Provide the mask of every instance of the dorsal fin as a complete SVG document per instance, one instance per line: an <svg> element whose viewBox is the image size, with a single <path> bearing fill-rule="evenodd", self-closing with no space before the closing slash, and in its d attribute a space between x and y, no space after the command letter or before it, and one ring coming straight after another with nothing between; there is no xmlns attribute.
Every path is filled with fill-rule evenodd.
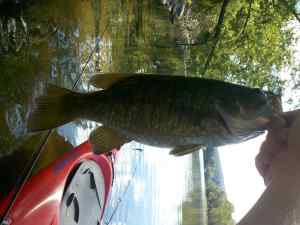
<svg viewBox="0 0 300 225"><path fill-rule="evenodd" d="M138 74L130 73L104 73L100 74L95 74L90 80L90 84L98 88L106 89L110 87L114 84L129 77L137 75Z"/></svg>

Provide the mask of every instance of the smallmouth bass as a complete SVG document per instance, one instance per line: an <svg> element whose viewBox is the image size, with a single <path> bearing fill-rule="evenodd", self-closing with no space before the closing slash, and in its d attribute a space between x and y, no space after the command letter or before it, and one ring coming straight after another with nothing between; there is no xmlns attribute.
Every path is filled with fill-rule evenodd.
<svg viewBox="0 0 300 225"><path fill-rule="evenodd" d="M38 98L29 120L29 131L37 131L54 128L79 118L100 122L103 126L96 129L90 137L95 153L102 153L119 147L123 144L133 140L149 145L172 148L171 154L178 155L183 155L199 149L205 146L218 146L245 141L262 133L266 129L271 118L282 112L280 96L256 89L215 80L191 77L143 74L127 74L111 73L97 75L92 78L91 83L102 90L91 93L78 93L50 85L45 96Z"/></svg>

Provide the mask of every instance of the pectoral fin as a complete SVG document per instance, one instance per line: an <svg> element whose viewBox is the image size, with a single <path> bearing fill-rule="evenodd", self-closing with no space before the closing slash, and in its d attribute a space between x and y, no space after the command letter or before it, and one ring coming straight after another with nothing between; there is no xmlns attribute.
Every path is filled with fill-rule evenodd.
<svg viewBox="0 0 300 225"><path fill-rule="evenodd" d="M110 87L114 84L122 80L135 75L137 74L121 73L104 73L102 74L97 74L93 76L89 82L90 82L90 84L98 88L106 89Z"/></svg>
<svg viewBox="0 0 300 225"><path fill-rule="evenodd" d="M90 138L89 138L92 145L93 151L96 154L100 154L108 152L115 148L119 148L124 144L130 141L125 137L121 135L117 132L116 131L109 128L103 126L96 129L91 133Z"/></svg>
<svg viewBox="0 0 300 225"><path fill-rule="evenodd" d="M178 146L173 149L170 153L172 155L176 156L180 156L191 153L195 151L197 151L203 147L202 145L189 145L185 146Z"/></svg>
<svg viewBox="0 0 300 225"><path fill-rule="evenodd" d="M119 134L115 131L109 128L105 127L102 126L95 129L90 135L90 141L92 145L94 154L100 154L108 152L115 148L119 148L124 144L131 141L127 139L127 138Z"/></svg>

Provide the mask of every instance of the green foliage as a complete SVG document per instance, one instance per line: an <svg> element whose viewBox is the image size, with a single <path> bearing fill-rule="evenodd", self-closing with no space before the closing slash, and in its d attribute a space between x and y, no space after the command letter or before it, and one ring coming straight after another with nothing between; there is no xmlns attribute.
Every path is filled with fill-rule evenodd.
<svg viewBox="0 0 300 225"><path fill-rule="evenodd" d="M219 169L220 169L218 164L220 163L218 157L218 151L213 148L207 148L204 155L205 165L205 171L206 191L208 211L208 225L234 225L234 222L232 218L232 213L234 209L232 204L227 200L226 194L219 183L223 182L219 180L223 178L218 177Z"/></svg>
<svg viewBox="0 0 300 225"><path fill-rule="evenodd" d="M207 49L212 48L213 40L209 40L205 43L200 43L192 51L194 62L197 66L191 68L192 73L196 73L200 76L212 77L218 79L226 80L252 86L273 90L277 88L283 84L278 77L278 72L291 62L291 50L289 47L294 38L292 31L286 26L293 17L292 12L287 8L282 6L280 2L274 1L255 0L243 1L233 1L229 1L222 27L222 33L209 67L206 71L203 71L203 64L207 57ZM211 17L211 11L203 10L198 12L198 18L204 20L211 18L216 25L216 17ZM204 27L198 29L198 38L209 32L208 28ZM216 8L221 8L221 3L215 5Z"/></svg>
<svg viewBox="0 0 300 225"><path fill-rule="evenodd" d="M208 206L208 225L233 225L234 221L232 219L233 205L227 200L226 195L222 189L212 181L208 181L206 185L207 196Z"/></svg>
<svg viewBox="0 0 300 225"><path fill-rule="evenodd" d="M206 209L202 207L204 207L205 206L201 205L201 201L203 201L203 199L201 199L202 193L201 194L201 189L196 189L194 190L188 194L187 198L188 200L183 202L182 205L182 225L194 225L199 224L199 221L204 221L207 219L203 218L205 216L202 211Z"/></svg>
<svg viewBox="0 0 300 225"><path fill-rule="evenodd" d="M191 1L188 5L188 9L184 17L173 24L168 20L167 10L160 5L158 0L155 5L144 2L143 4L150 7L146 9L139 7L139 1L129 1L126 10L136 15L129 14L121 7L112 7L109 13L110 21L114 21L114 26L110 28L113 41L112 49L114 53L113 62L113 71L136 71L176 74L187 74L193 76L201 76L223 80L272 91L279 92L285 83L279 78L279 72L284 68L292 64L292 54L291 43L295 41L293 30L288 24L295 18L294 7L297 1L281 1L247 0L242 1L230 0L225 12L224 19L218 27L217 24L223 2L222 0L202 0L200 1ZM215 48L207 69L205 65L212 48ZM221 30L220 37L214 37L217 29Z"/></svg>

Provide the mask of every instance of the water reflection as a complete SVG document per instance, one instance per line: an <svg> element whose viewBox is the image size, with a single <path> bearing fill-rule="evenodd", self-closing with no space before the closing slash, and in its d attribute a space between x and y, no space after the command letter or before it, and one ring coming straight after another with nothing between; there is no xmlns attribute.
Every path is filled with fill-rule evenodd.
<svg viewBox="0 0 300 225"><path fill-rule="evenodd" d="M161 0L137 0L119 1L97 0L78 0L26 1L0 0L0 65L1 69L0 84L0 160L1 198L14 186L15 181L46 133L26 134L26 124L32 98L41 95L46 81L71 89L77 80L80 80L75 90L83 92L92 91L87 81L94 73L99 71L148 72L189 75L193 74L235 82L272 90L278 89L282 83L277 73L288 64L290 57L289 44L295 41L290 35L292 30L286 29L286 23L291 19L286 8L279 6L271 10L279 9L276 13L268 11L270 5L267 0L251 6L255 12L248 17L248 2L232 1L224 22L225 26L209 69L204 65L216 39L214 34L217 29L217 20L222 1L181 1L186 8L181 12L177 1ZM112 215L112 224L206 224L208 216L206 210L208 206L204 189L216 186L207 187L203 167L205 160L201 154L177 158L170 157L167 150L142 147L146 150L142 152L131 150L140 145L130 143L120 152L116 165L116 178L111 197L111 202L104 218L107 223ZM90 132L97 124L87 121L78 120L55 130L47 144L45 153L40 160L35 172L44 167L64 152L85 141ZM176 12L181 19L170 22L170 12ZM294 62L299 61L297 56Z"/></svg>
<svg viewBox="0 0 300 225"><path fill-rule="evenodd" d="M35 98L43 94L45 83L49 82L72 89L75 82L80 81L76 88L81 91L88 91L88 85L84 81L87 75L95 72L95 60L91 59L95 51L95 14L100 12L92 10L92 3L84 1L45 2L41 4L37 2L26 2L0 1L0 63L2 70L0 78L0 100L1 104L0 111L0 164L5 167L7 159L13 164L19 164L8 176L4 169L0 171L3 178L2 185L4 190L9 190L20 174L26 164L32 157L32 153L36 150L43 138L44 133L28 134L26 129L28 116L32 102ZM66 127L54 132L47 144L45 152L36 169L43 168L64 152L71 149L69 142L75 145L86 140L87 135L82 135L82 130L90 130L94 126L86 121L76 121L76 125ZM81 132L80 138L75 135L78 128ZM86 19L81 24L78 18L82 18ZM91 28L85 24L92 24ZM68 8L68 14L64 8ZM8 193L4 191L3 196ZM80 10L82 8L87 10Z"/></svg>
<svg viewBox="0 0 300 225"><path fill-rule="evenodd" d="M88 139L88 138L90 134L93 129L98 126L95 122L89 121L79 121L77 122L72 122L67 124L63 126L58 128L57 131L59 135L65 138L65 141L69 142L74 147L79 145Z"/></svg>
<svg viewBox="0 0 300 225"><path fill-rule="evenodd" d="M204 163L203 152L198 152L193 154L178 158L169 155L169 149L161 149L148 146L142 146L143 151L137 151L133 149L142 147L138 144L132 143L124 146L117 158L115 172L116 176L111 195L111 200L108 208L105 213L104 220L106 224L162 224L178 224L187 225L198 224L203 225L207 224L207 205L205 188Z"/></svg>
<svg viewBox="0 0 300 225"><path fill-rule="evenodd" d="M181 224L181 217L179 212L181 203L184 197L186 190L186 176L188 176L187 163L187 157L175 158L168 155L169 149L157 149L147 146L143 147L144 151L136 151L133 149L142 147L136 144L128 144L121 151L116 163L116 179L113 187L111 203L105 214L105 222L111 221L111 224ZM168 179L165 178L167 174Z"/></svg>

